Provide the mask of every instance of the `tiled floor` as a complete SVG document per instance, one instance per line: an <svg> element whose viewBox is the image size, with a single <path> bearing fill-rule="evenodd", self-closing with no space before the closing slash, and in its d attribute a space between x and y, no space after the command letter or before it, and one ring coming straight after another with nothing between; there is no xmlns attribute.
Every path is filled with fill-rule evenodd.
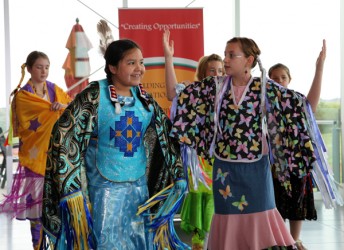
<svg viewBox="0 0 344 250"><path fill-rule="evenodd" d="M325 208L321 200L317 199L316 201L316 205L318 213L318 221L304 221L301 238L308 250L344 250L344 207L338 207L337 209L329 210ZM5 215L0 215L0 249L5 250L25 250L32 249L31 246L30 225L28 221L21 221L8 219ZM190 237L182 232L179 227L179 222L177 221L175 225L181 239L190 245ZM0 194L6 191L0 188Z"/></svg>

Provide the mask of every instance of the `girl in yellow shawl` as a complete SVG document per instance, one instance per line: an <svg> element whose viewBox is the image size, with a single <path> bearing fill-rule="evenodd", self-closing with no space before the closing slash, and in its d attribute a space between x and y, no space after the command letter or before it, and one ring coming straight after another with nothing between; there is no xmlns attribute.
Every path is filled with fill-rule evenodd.
<svg viewBox="0 0 344 250"><path fill-rule="evenodd" d="M10 194L6 195L4 200L0 205L0 212L7 212L18 219L21 220L29 219L31 224L31 230L33 245L34 249L38 249L40 241L42 228L41 224L43 187L46 164L46 154L49 144L50 133L53 126L71 100L69 96L60 88L47 80L49 72L50 62L48 56L42 52L34 51L28 55L26 62L22 67L22 77L18 86L12 93L14 97L11 104L12 114L12 122L9 137L19 137L19 163ZM31 77L27 84L20 89L20 86L25 74L25 66Z"/></svg>

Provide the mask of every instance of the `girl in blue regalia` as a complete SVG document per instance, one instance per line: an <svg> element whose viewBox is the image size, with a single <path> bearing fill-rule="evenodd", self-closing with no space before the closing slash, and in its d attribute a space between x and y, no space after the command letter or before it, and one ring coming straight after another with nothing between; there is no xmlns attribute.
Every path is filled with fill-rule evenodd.
<svg viewBox="0 0 344 250"><path fill-rule="evenodd" d="M105 69L106 79L90 83L88 87L78 95L55 125L48 154L48 163L44 189L43 221L46 238L43 247L48 248L48 244L54 244L57 249L149 249L164 248L183 249L187 248L174 234L173 223L166 224L154 221L151 216L137 215L139 207L149 199L172 183L173 188L165 202L157 202L157 206L147 205L154 216L160 215L165 219L172 216L180 204L186 185L177 141L169 137L170 121L150 95L143 90L141 83L145 70L142 52L138 45L130 40L118 40L111 43L107 48L104 56L106 63ZM157 241L160 235L154 230L165 230L165 237Z"/></svg>

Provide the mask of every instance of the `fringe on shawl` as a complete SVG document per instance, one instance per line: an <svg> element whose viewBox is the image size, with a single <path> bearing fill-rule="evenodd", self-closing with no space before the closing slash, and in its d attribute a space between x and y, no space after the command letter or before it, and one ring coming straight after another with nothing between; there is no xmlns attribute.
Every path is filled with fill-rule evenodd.
<svg viewBox="0 0 344 250"><path fill-rule="evenodd" d="M190 147L185 144L181 144L180 146L181 150L183 163L184 173L185 178L188 184L188 186L192 183L193 187L194 191L198 189L198 183L200 182L206 187L211 190L210 186L212 182L212 179L208 176L204 170L204 159L201 159L203 158L197 156L197 154L196 150ZM172 105L170 109L170 118L173 123L177 108L177 98L176 96L173 100ZM192 178L192 182L188 179L188 168L190 169L190 173Z"/></svg>
<svg viewBox="0 0 344 250"><path fill-rule="evenodd" d="M13 146L13 139L14 137L18 137L18 127L19 125L18 120L16 116L15 109L16 111L16 95L14 95L11 105L9 114L10 118L9 120L10 122L8 132L8 134L5 140L4 146ZM5 134L6 132L2 133Z"/></svg>
<svg viewBox="0 0 344 250"><path fill-rule="evenodd" d="M312 142L316 157L316 161L314 162L312 171L311 172L315 182L318 188L321 193L324 203L325 207L328 209L335 207L337 205L343 206L343 198L340 193L337 187L338 183L335 182L332 171L331 167L327 160L327 151L318 126L315 119L309 103L305 101L306 112L309 130Z"/></svg>
<svg viewBox="0 0 344 250"><path fill-rule="evenodd" d="M180 207L182 203L185 190L174 189L174 184L171 184L152 197L143 204L138 209L137 215L144 214L142 215L150 217L150 222L147 226L149 230L153 233L154 249L159 250L174 250L191 249L188 245L182 242L179 238L174 228L173 218ZM163 205L159 209L156 214L149 213L149 209L158 203L165 200Z"/></svg>
<svg viewBox="0 0 344 250"><path fill-rule="evenodd" d="M185 176L188 176L188 172L187 170L189 167L192 180L193 188L194 190L198 190L198 183L201 182L204 186L210 190L210 185L212 181L209 177L204 170L204 160L200 157L197 156L197 154L196 150L184 144L181 145L181 150L183 162L184 171L186 172ZM190 180L187 179L188 184L190 185Z"/></svg>
<svg viewBox="0 0 344 250"><path fill-rule="evenodd" d="M16 174L14 176L10 194L4 195L5 199L1 202L0 207L0 212L5 212L10 214L13 218L17 217L24 220L27 216L31 219L38 219L41 212L41 206L42 202L43 192L44 177L33 172L23 166L19 163ZM33 218L31 214L26 211L35 209L39 210L34 213L37 214L37 218Z"/></svg>
<svg viewBox="0 0 344 250"><path fill-rule="evenodd" d="M79 191L64 197L60 202L59 209L60 207L61 218L62 224L60 233L58 237L56 237L44 229L44 235L42 244L40 249L47 250L51 250L55 249L64 250L71 250L75 249L84 250L94 249L95 244L92 235L92 221L90 213L89 207L86 203L86 201L83 197L81 191Z"/></svg>

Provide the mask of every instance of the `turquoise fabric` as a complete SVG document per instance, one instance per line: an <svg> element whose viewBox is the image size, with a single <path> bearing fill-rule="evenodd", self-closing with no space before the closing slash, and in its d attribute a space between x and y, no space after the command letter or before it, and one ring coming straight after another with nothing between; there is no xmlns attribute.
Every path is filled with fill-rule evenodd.
<svg viewBox="0 0 344 250"><path fill-rule="evenodd" d="M120 114L115 114L115 108L109 97L108 85L107 81L100 81L100 100L98 118L98 122L97 153L94 155L98 171L106 179L118 182L127 181L135 181L145 174L147 157L143 143L143 137L147 128L151 121L153 112L148 112L137 98L135 91L132 91L133 97L133 105L122 105Z"/></svg>
<svg viewBox="0 0 344 250"><path fill-rule="evenodd" d="M136 215L138 206L145 202L149 198L146 177L144 176L134 182L125 182L117 183L108 181L104 179L98 179L97 185L89 185L88 189L92 206L93 231L97 244L97 250L115 249L119 250L136 249L144 250L153 249L152 243L153 243L152 235L146 228L145 217Z"/></svg>

